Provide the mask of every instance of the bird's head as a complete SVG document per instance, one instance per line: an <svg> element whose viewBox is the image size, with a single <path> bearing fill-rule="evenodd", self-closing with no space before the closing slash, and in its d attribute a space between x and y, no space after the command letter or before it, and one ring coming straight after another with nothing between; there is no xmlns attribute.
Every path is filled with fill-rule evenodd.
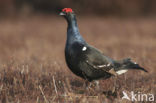
<svg viewBox="0 0 156 103"><path fill-rule="evenodd" d="M70 8L66 8L62 9L62 10L59 15L64 16L62 17L66 17L64 18L69 22L73 20L74 18L75 20L75 15L72 9Z"/></svg>
<svg viewBox="0 0 156 103"><path fill-rule="evenodd" d="M60 15L64 16L68 16L75 13L73 11L71 8L65 8L61 10L63 11L59 13L61 14Z"/></svg>
<svg viewBox="0 0 156 103"><path fill-rule="evenodd" d="M74 11L70 8L66 8L62 9L62 11L60 13L61 17L62 16L67 20L68 24L74 23L75 25L76 23L76 17Z"/></svg>

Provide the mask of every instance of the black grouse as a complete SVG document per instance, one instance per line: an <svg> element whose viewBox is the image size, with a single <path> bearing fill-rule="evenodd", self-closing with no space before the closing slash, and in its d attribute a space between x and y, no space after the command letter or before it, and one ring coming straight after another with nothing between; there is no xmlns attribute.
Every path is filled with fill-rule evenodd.
<svg viewBox="0 0 156 103"><path fill-rule="evenodd" d="M67 38L65 50L65 56L66 62L71 71L78 76L79 76L89 81L96 80L101 78L106 79L112 76L114 76L122 74L126 72L130 69L138 69L146 72L148 71L141 67L140 68L139 64L132 62L130 58L128 58L118 61L112 59L104 55L97 49L85 42L85 41L80 34L77 23L75 14L74 13L71 8L64 8L60 14L61 15L65 18L68 24L67 33Z"/></svg>

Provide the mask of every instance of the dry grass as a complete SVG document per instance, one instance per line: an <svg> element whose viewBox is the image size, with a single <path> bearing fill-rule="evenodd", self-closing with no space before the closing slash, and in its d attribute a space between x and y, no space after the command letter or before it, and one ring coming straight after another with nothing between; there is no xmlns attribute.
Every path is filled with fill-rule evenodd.
<svg viewBox="0 0 156 103"><path fill-rule="evenodd" d="M91 44L100 49L107 55L115 59L119 59L127 57L131 57L135 61L136 61L147 69L150 73L145 73L141 71L130 71L127 73L118 77L117 84L120 88L117 92L117 96L109 95L105 95L102 91L109 91L113 86L114 79L112 78L105 80L100 80L100 91L93 87L87 91L83 86L85 81L71 73L71 72L66 65L64 58L64 49L66 37L66 23L64 19L60 17L48 16L35 16L27 18L10 19L0 20L0 97L1 103L8 103L12 102L25 103L44 103L90 103L128 103L128 101L121 101L122 91L139 91L145 93L156 93L156 75L155 77L156 69L156 28L156 19L154 18L121 19L96 17L79 17L78 21L80 30L84 38Z"/></svg>

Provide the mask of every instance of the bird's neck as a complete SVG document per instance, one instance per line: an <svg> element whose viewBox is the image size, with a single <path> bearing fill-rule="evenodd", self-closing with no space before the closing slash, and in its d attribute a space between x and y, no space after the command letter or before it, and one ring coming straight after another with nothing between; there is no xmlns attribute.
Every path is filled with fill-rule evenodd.
<svg viewBox="0 0 156 103"><path fill-rule="evenodd" d="M79 42L85 43L83 42L85 42L81 35L80 34L78 27L77 22L75 15L70 16L67 20L68 24L67 33L67 42L70 44L76 41Z"/></svg>

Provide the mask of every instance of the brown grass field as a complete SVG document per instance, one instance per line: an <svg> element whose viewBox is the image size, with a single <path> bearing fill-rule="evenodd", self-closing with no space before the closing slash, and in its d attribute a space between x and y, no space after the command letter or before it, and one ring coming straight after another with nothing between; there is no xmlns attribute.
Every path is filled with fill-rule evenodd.
<svg viewBox="0 0 156 103"><path fill-rule="evenodd" d="M64 50L66 38L66 30L67 26L66 22L63 18L54 16L32 16L25 18L18 18L10 19L8 18L0 20L0 103L132 103L127 100L122 100L122 91L126 91L128 92L132 91L144 93L152 93L156 95L156 18L127 18L95 17L93 16L89 18L84 16L78 17L78 22L80 31L82 35L88 43L92 45L101 50L104 54L109 56L114 59L122 59L127 57L131 58L149 71L149 73L144 72L135 70L128 72L118 77L116 80L118 87L119 87L115 94L110 94L109 92L113 87L113 83L115 80L112 78L105 80L99 80L100 84L100 90L93 85L91 88L87 89L83 86L85 81L82 79L76 76L70 71L66 65L64 57Z"/></svg>

